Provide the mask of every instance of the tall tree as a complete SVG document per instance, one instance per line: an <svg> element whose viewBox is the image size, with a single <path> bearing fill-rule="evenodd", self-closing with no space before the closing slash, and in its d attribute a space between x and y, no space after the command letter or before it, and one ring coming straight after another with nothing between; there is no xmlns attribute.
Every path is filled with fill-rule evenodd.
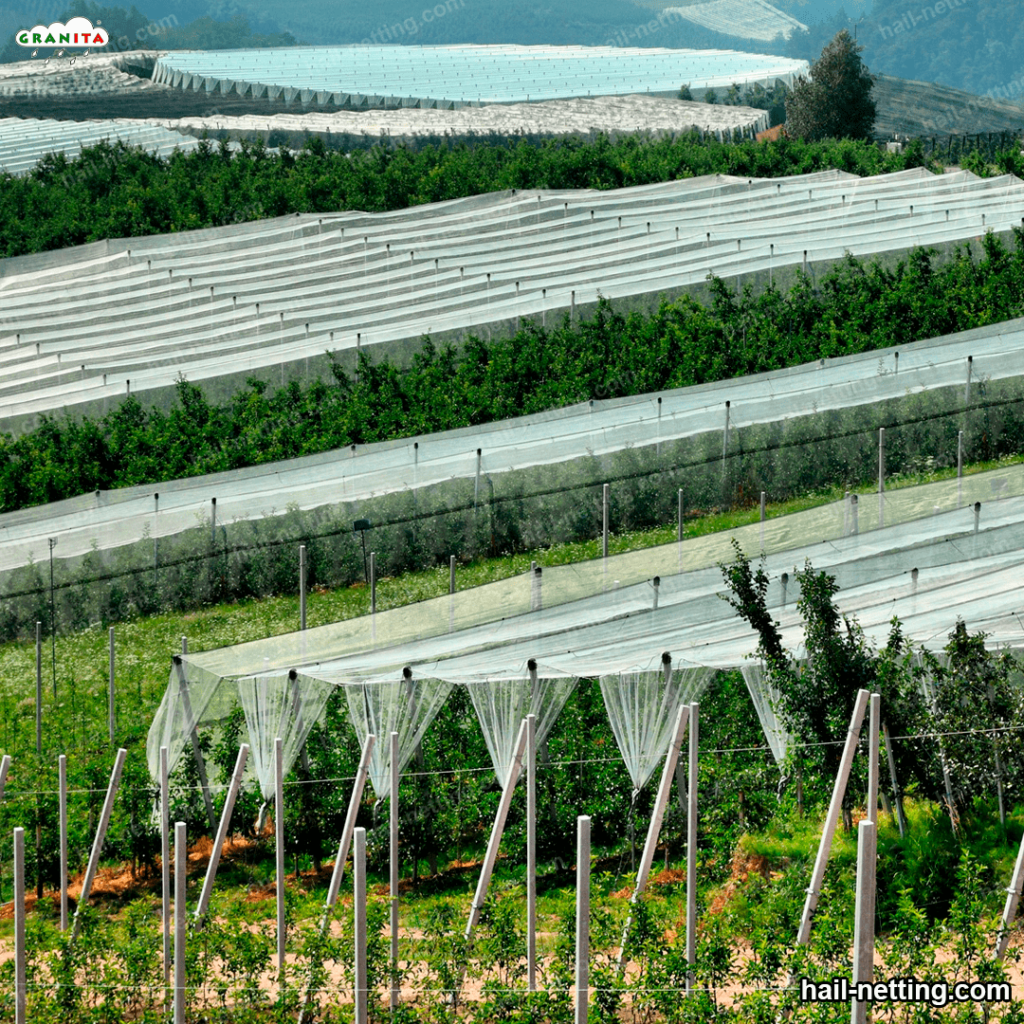
<svg viewBox="0 0 1024 1024"><path fill-rule="evenodd" d="M843 28L828 44L810 70L811 80L800 78L786 101L786 131L792 137L810 140L829 138L868 138L872 132L876 115L876 106L871 96L874 79L862 62L860 54L864 47L858 46L848 31Z"/></svg>

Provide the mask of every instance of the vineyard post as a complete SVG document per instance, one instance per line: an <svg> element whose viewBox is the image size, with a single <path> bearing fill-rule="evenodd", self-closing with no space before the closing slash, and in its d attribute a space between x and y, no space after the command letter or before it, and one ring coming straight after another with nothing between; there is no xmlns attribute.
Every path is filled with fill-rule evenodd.
<svg viewBox="0 0 1024 1024"><path fill-rule="evenodd" d="M117 752L92 849L85 874L72 928L72 939L77 938L80 921L80 913L87 904L91 891L91 887L97 871L102 850L127 752L125 748L120 748Z"/></svg>
<svg viewBox="0 0 1024 1024"><path fill-rule="evenodd" d="M839 768L837 775L804 906L797 938L797 945L808 945L812 918L817 906L834 835L838 822L850 772L869 698L868 690L860 689L857 695Z"/></svg>
<svg viewBox="0 0 1024 1024"><path fill-rule="evenodd" d="M962 489L963 467L963 446L964 430L958 431L957 454L957 504L958 510L962 505Z"/></svg>
<svg viewBox="0 0 1024 1024"><path fill-rule="evenodd" d="M36 748L37 754L41 754L42 746L41 736L42 732L42 622L37 620L36 625Z"/></svg>
<svg viewBox="0 0 1024 1024"><path fill-rule="evenodd" d="M363 833L363 859L365 871L365 830L356 830L355 826L369 769L372 752L375 745L375 735L371 733L366 737L354 783L330 882L324 910L320 923L319 934L321 938L326 935L330 920L330 915L337 901L345 866L353 836L357 831ZM306 989L300 1008L298 1024L303 1024L312 994L311 983ZM354 862L358 863L358 850L354 855ZM358 888L358 874L355 883Z"/></svg>
<svg viewBox="0 0 1024 1024"><path fill-rule="evenodd" d="M0 762L0 801L2 801L6 784L8 774L11 762L11 755L5 754Z"/></svg>
<svg viewBox="0 0 1024 1024"><path fill-rule="evenodd" d="M282 1004L284 1003L286 942L287 938L285 908L285 851L283 773L283 745L280 737L276 737L274 742L275 764L275 813L274 830L275 838L277 957L278 961L278 981Z"/></svg>
<svg viewBox="0 0 1024 1024"><path fill-rule="evenodd" d="M221 855L223 845L227 839L233 810L240 787L245 766L250 749L249 744L243 743L239 749L234 770L229 785L218 828L211 853L204 882L194 915L197 922L202 922L206 914Z"/></svg>
<svg viewBox="0 0 1024 1024"><path fill-rule="evenodd" d="M880 718L880 694L872 693L870 697L869 708L869 744L868 783L867 799L868 817L871 821L876 822L879 793L879 740Z"/></svg>
<svg viewBox="0 0 1024 1024"><path fill-rule="evenodd" d="M112 747L115 742L116 718L115 703L115 638L114 627L110 626L109 631L109 675L108 698L108 737Z"/></svg>
<svg viewBox="0 0 1024 1024"><path fill-rule="evenodd" d="M683 538L684 520L684 504L683 489L679 487L677 495L678 504L677 523L677 542L682 542Z"/></svg>
<svg viewBox="0 0 1024 1024"><path fill-rule="evenodd" d="M173 1018L174 1024L185 1024L186 944L186 899L187 863L186 823L176 822L175 826L174 873L175 898L174 905L175 936L174 949L174 989Z"/></svg>
<svg viewBox="0 0 1024 1024"><path fill-rule="evenodd" d="M884 525L884 488L885 466L885 427L879 428L878 452L878 483L879 529Z"/></svg>
<svg viewBox="0 0 1024 1024"><path fill-rule="evenodd" d="M542 567L538 565L534 567L533 571L534 589L534 603L533 601L534 610L542 610L543 606L542 587Z"/></svg>
<svg viewBox="0 0 1024 1024"><path fill-rule="evenodd" d="M609 552L609 500L610 484L603 484L602 499L602 557L607 560Z"/></svg>
<svg viewBox="0 0 1024 1024"><path fill-rule="evenodd" d="M451 554L449 562L449 594L454 595L456 588L455 576L456 568L456 556Z"/></svg>
<svg viewBox="0 0 1024 1024"><path fill-rule="evenodd" d="M162 891L162 925L164 980L165 988L170 987L170 849L168 748L161 745L160 750L161 857Z"/></svg>
<svg viewBox="0 0 1024 1024"><path fill-rule="evenodd" d="M527 793L527 955L527 983L529 992L536 991L536 794L536 715L531 713L527 717L527 771L526 775Z"/></svg>
<svg viewBox="0 0 1024 1024"><path fill-rule="evenodd" d="M907 824L903 804L903 795L898 780L891 740L887 724L882 722L882 732L893 791L897 822L898 827L901 838L905 836L907 829Z"/></svg>
<svg viewBox="0 0 1024 1024"><path fill-rule="evenodd" d="M369 564L370 580L371 614L375 614L376 610L376 557L375 552L371 551Z"/></svg>
<svg viewBox="0 0 1024 1024"><path fill-rule="evenodd" d="M61 754L58 760L59 794L59 832L60 884L60 931L66 931L68 926L68 831L67 808L67 781L66 756Z"/></svg>
<svg viewBox="0 0 1024 1024"><path fill-rule="evenodd" d="M519 730L510 766L493 825L466 927L464 937L468 944L481 913L486 897L506 819L510 808L516 784L520 775L527 741L527 723L524 718ZM466 972L464 966L458 988Z"/></svg>
<svg viewBox="0 0 1024 1024"><path fill-rule="evenodd" d="M589 970L590 879L590 830L591 820L589 816L578 816L577 821L577 885L576 918L575 1024L588 1024Z"/></svg>
<svg viewBox="0 0 1024 1024"><path fill-rule="evenodd" d="M172 660L176 671L186 730L189 734L211 832L215 832L217 824L210 793L204 758L200 744L198 733L181 656L173 656ZM182 649L183 655L187 653L187 639L182 636Z"/></svg>
<svg viewBox="0 0 1024 1024"><path fill-rule="evenodd" d="M153 567L155 571L158 567L158 539L156 529L156 519L159 509L159 492L154 492L154 508L153 553Z"/></svg>
<svg viewBox="0 0 1024 1024"><path fill-rule="evenodd" d="M181 636L181 652L182 656L188 656L188 645L187 636Z"/></svg>
<svg viewBox="0 0 1024 1024"><path fill-rule="evenodd" d="M657 611L659 602L660 582L660 576L655 576L652 581L653 591L653 603L652 610Z"/></svg>
<svg viewBox="0 0 1024 1024"><path fill-rule="evenodd" d="M696 960L696 920L697 916L696 899L696 856L697 834L698 792L699 704L694 702L690 704L689 719L689 767L687 833L687 876L686 889L687 899L686 954L688 966L686 981L686 995L691 993L695 982L694 971Z"/></svg>
<svg viewBox="0 0 1024 1024"><path fill-rule="evenodd" d="M867 1002L856 998L858 984L869 984L873 981L874 947L875 886L877 838L876 824L874 820L864 820L859 823L857 860L853 981L855 991L851 1009L851 1024L865 1024L867 1017Z"/></svg>
<svg viewBox="0 0 1024 1024"><path fill-rule="evenodd" d="M300 599L300 630L305 630L307 626L307 604L306 581L307 572L306 565L306 545L300 545L299 550L299 577Z"/></svg>
<svg viewBox="0 0 1024 1024"><path fill-rule="evenodd" d="M970 403L970 394L973 366L973 356L969 355L967 358L967 368L966 375L965 396L964 401L965 409Z"/></svg>
<svg viewBox="0 0 1024 1024"><path fill-rule="evenodd" d="M390 797L389 801L390 835L390 975L390 1008L394 1011L398 1006L399 988L398 973L399 886L399 815L398 811L399 789L399 733L392 730L389 739L390 771Z"/></svg>
<svg viewBox="0 0 1024 1024"><path fill-rule="evenodd" d="M366 894L366 833L364 828L356 828L354 832L354 941L355 948L354 965L354 980L355 1024L368 1024L368 974L367 951Z"/></svg>
<svg viewBox="0 0 1024 1024"><path fill-rule="evenodd" d="M217 500L215 496L211 500L211 545L215 544L216 536L216 522Z"/></svg>
<svg viewBox="0 0 1024 1024"><path fill-rule="evenodd" d="M678 709L676 722L662 772L654 808L642 854L633 894L630 901L631 905L636 904L645 888L653 861L680 751L687 725L690 708L684 704ZM623 930L617 966L620 979L625 969L625 951L632 920L632 912L629 913Z"/></svg>
<svg viewBox="0 0 1024 1024"><path fill-rule="evenodd" d="M764 551L764 539L766 515L766 492L762 489L760 496L760 546L763 553Z"/></svg>
<svg viewBox="0 0 1024 1024"><path fill-rule="evenodd" d="M995 955L996 960L1001 960L1005 954L1010 938L1010 929L1015 918L1022 891L1024 887L1024 837L1022 837L1010 885L1007 891L1007 897L1002 916L996 944Z"/></svg>
<svg viewBox="0 0 1024 1024"><path fill-rule="evenodd" d="M14 907L15 927L14 931L15 957L15 1024L27 1024L26 1011L27 980L26 973L25 853L24 842L24 828L18 827L13 830L14 886Z"/></svg>
<svg viewBox="0 0 1024 1024"><path fill-rule="evenodd" d="M976 501L974 505L974 531L975 535L979 532L980 524L981 501Z"/></svg>
<svg viewBox="0 0 1024 1024"><path fill-rule="evenodd" d="M858 509L859 501L857 493L853 493L850 497L852 527L851 531L853 535L859 535Z"/></svg>

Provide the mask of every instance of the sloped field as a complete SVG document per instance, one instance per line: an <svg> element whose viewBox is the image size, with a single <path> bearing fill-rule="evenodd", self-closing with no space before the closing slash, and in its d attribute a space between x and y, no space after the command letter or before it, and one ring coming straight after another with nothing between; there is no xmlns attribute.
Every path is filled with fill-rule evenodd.
<svg viewBox="0 0 1024 1024"><path fill-rule="evenodd" d="M607 297L622 298L670 292L705 281L709 272L723 277L772 272L782 267L971 238L1017 226L1024 215L1024 186L1012 176L981 180L966 172L936 176L917 170L863 179L837 172L774 180L746 180L717 176L607 192L523 192L477 197L384 214L303 215L190 233L108 242L6 261L0 287L0 418L7 427L28 423L36 414L59 409L96 411L113 398L171 388L180 372L193 381L240 382L255 371L273 372L275 380L309 373L308 360L421 337L507 330L521 317L544 317Z"/></svg>

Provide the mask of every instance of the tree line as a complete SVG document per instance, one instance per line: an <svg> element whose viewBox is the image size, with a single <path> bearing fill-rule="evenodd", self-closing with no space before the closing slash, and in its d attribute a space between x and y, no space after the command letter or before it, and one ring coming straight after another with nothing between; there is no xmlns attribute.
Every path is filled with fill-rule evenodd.
<svg viewBox="0 0 1024 1024"><path fill-rule="evenodd" d="M319 137L310 138L300 152L270 152L261 138L237 151L203 140L194 151L161 158L121 142L87 147L76 159L49 153L27 176L0 176L0 256L8 257L78 245L102 239L150 235L238 223L299 212L363 211L378 212L509 189L611 189L719 173L755 177L779 177L836 168L867 177L923 164L920 149L893 155L870 143L845 140L804 141L796 140L722 142L694 132L671 137L632 135L613 140L603 135L591 143L575 138L548 141L538 146L524 140L499 143L432 145L414 150L404 146L349 153L331 151Z"/></svg>

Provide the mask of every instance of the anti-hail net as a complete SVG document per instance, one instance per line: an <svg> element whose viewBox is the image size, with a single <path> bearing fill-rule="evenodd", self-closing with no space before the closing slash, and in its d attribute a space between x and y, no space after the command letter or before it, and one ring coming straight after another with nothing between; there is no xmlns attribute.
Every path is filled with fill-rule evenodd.
<svg viewBox="0 0 1024 1024"><path fill-rule="evenodd" d="M472 684L468 688L499 783L504 789L514 752L514 746L523 719L529 714L536 715L536 743L542 745L578 680L574 677L554 677L535 680L518 678L485 680Z"/></svg>
<svg viewBox="0 0 1024 1024"><path fill-rule="evenodd" d="M668 749L679 706L695 701L714 673L713 669L695 668L686 670L635 672L601 676L600 684L611 727L633 785L634 795L641 790Z"/></svg>
<svg viewBox="0 0 1024 1024"><path fill-rule="evenodd" d="M262 797L266 802L274 796L276 739L282 739L283 773L288 774L302 748L311 729L321 716L334 686L319 680L299 677L291 673L242 678L237 681L238 697L244 713L249 736L251 764L258 780Z"/></svg>
<svg viewBox="0 0 1024 1024"><path fill-rule="evenodd" d="M398 732L398 772L404 771L429 726L448 697L453 684L437 678L415 678L400 676L344 685L350 719L361 745L370 733L376 737L369 770L370 781L379 802L389 795L391 763L390 738L392 732Z"/></svg>
<svg viewBox="0 0 1024 1024"><path fill-rule="evenodd" d="M792 735L785 725L779 713L780 695L779 691L768 679L764 664L760 662L753 662L742 665L741 671L763 731L776 762L781 764L785 759L792 740Z"/></svg>

